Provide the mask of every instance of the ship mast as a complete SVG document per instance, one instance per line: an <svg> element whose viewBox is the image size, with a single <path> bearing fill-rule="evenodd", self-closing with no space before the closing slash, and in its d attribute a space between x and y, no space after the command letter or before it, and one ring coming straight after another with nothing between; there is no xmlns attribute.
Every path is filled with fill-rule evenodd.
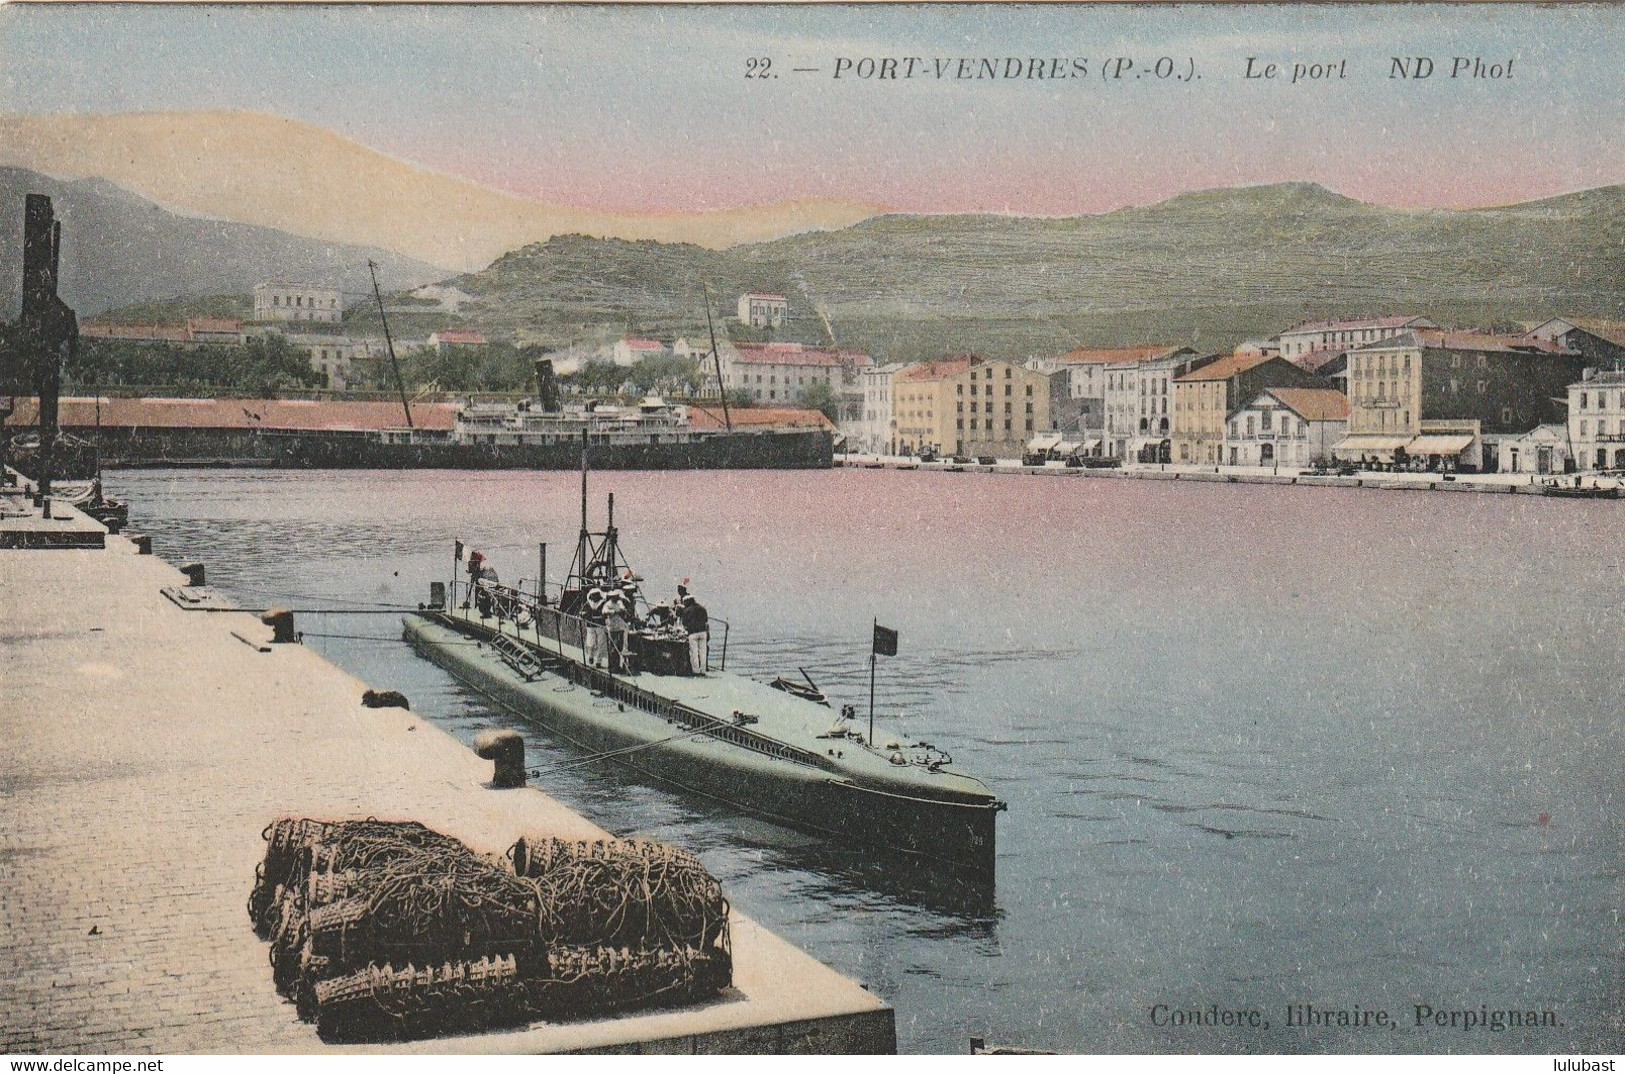
<svg viewBox="0 0 1625 1074"><path fill-rule="evenodd" d="M376 262L369 258L367 263L371 277L376 302L386 340L386 346L403 408L408 429L414 429L413 421L404 387L404 383L393 347L391 334L387 323L376 273Z"/></svg>
<svg viewBox="0 0 1625 1074"><path fill-rule="evenodd" d="M708 284L701 284L704 288L707 319L711 346L711 354L715 366L726 429L731 432L731 417L727 397L727 389L723 379L711 307L711 297Z"/></svg>

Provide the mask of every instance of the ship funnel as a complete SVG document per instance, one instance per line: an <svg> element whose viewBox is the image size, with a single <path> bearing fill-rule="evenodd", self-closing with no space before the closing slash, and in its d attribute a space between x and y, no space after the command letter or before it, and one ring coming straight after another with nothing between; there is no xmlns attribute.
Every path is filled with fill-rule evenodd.
<svg viewBox="0 0 1625 1074"><path fill-rule="evenodd" d="M560 401L559 390L551 358L542 358L535 361L538 401L542 412L556 412L560 410Z"/></svg>

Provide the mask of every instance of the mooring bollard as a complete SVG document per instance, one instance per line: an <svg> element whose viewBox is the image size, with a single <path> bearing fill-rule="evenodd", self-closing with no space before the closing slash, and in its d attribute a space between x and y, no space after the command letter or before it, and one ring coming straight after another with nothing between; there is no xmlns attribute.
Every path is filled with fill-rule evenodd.
<svg viewBox="0 0 1625 1074"><path fill-rule="evenodd" d="M187 585L191 587L202 587L206 585L205 564L194 562L181 565L179 569L187 577Z"/></svg>
<svg viewBox="0 0 1625 1074"><path fill-rule="evenodd" d="M144 534L131 532L123 535L135 545L137 554L144 555L152 555L151 536Z"/></svg>
<svg viewBox="0 0 1625 1074"><path fill-rule="evenodd" d="M518 788L526 785L527 775L524 764L525 748L522 736L514 730L483 731L475 739L474 748L478 757L494 761L492 787L500 789Z"/></svg>
<svg viewBox="0 0 1625 1074"><path fill-rule="evenodd" d="M272 644L291 644L297 641L294 628L294 619L292 611L278 608L272 608L264 613L261 618L263 623L271 627L273 631Z"/></svg>

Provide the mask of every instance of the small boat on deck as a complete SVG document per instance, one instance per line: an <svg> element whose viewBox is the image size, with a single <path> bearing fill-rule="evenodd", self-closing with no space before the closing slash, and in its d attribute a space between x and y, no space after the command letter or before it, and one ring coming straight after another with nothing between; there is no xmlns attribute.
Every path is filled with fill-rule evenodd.
<svg viewBox="0 0 1625 1074"><path fill-rule="evenodd" d="M611 495L608 524L600 533L587 529L584 471L582 524L570 573L555 594L504 586L478 574L433 586L430 603L404 621L405 637L415 650L493 700L585 750L652 779L797 827L855 844L918 855L978 878L993 876L996 814L1006 807L982 782L958 768L948 754L927 742L911 742L882 726L858 726L852 705L833 713L827 696L809 677L761 682L726 672L727 623L711 616L724 629L719 661L692 665L689 639L663 615L638 617L611 631L594 609L594 595L635 576L621 554Z"/></svg>

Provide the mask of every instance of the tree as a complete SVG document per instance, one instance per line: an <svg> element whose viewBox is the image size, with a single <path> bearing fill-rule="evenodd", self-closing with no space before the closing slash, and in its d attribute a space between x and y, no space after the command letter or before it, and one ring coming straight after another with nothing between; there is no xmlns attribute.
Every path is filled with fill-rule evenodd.
<svg viewBox="0 0 1625 1074"><path fill-rule="evenodd" d="M726 398L729 406L735 409L746 409L754 406L755 402L749 390L742 387L737 387L728 390Z"/></svg>
<svg viewBox="0 0 1625 1074"><path fill-rule="evenodd" d="M802 406L820 411L833 423L838 419L838 401L829 381L816 381L803 392L800 401Z"/></svg>

